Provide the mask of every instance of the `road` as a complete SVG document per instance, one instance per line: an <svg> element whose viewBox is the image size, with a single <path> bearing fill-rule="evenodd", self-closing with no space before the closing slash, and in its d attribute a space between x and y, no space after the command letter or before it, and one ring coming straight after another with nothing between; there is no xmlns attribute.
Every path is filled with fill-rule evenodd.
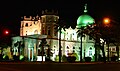
<svg viewBox="0 0 120 71"><path fill-rule="evenodd" d="M120 71L120 63L46 63L32 62L1 62L0 65L0 71Z"/></svg>

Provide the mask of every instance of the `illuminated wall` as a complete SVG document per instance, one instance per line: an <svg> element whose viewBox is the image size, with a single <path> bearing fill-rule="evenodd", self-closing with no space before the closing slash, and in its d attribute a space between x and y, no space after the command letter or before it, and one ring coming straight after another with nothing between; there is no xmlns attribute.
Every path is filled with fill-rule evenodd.
<svg viewBox="0 0 120 71"><path fill-rule="evenodd" d="M61 40L62 51L62 55L64 55L68 56L69 53L77 53L77 54L80 59L80 44L81 40L80 39L80 35L79 37L77 31L79 30L75 28L76 29L72 29L70 26L69 28L64 30L62 28L61 32L61 36L62 42ZM83 51L82 49L83 54L82 52L83 57L81 58L87 57L91 57L92 59L95 53L94 42L94 40L89 37L90 36L83 34L86 36L82 37L82 45ZM58 32L58 36L59 38L59 34Z"/></svg>
<svg viewBox="0 0 120 71"><path fill-rule="evenodd" d="M49 12L49 14L43 15L42 14L41 18L37 16L38 17L32 17L26 18L25 16L21 22L20 35L21 36L30 36L35 37L35 33L36 34L40 35L36 38L43 38L39 36L44 35L48 36L47 37L46 40L47 38L47 44L51 45L49 47L51 48L51 52L54 54L50 57L54 62L57 55L58 57L59 49L59 31L57 31L58 27L55 27L58 25L56 24L59 18L59 16L53 14L52 16ZM80 59L80 37L78 37L78 32L77 34L78 29L72 29L70 26L67 30L67 27L64 31L62 28L61 32L62 30L61 37L62 55L64 55L68 56L69 53L76 53ZM39 57L39 46L38 46L41 42L42 41L37 41L37 39L29 39L28 38L24 39L25 46L24 49L24 56L28 57L30 61L32 60L33 62L33 56ZM95 52L94 45L94 41L93 39L89 39L89 36L88 35L84 35L86 36L82 38L83 42L82 44L83 50L82 49L83 53L82 52L83 57L82 58L89 56L89 57L93 57L95 53L94 50ZM13 49L18 50L17 47L14 47L14 43L19 40L21 40L20 36L17 40L17 38L15 39L14 37L13 42L12 46L13 44ZM31 60L31 56L32 54L32 58ZM78 61L80 60L79 58Z"/></svg>
<svg viewBox="0 0 120 71"><path fill-rule="evenodd" d="M31 17L31 16L28 18L27 19L25 15L23 19L21 22L20 35L20 36L24 36L37 34L41 34L41 27L42 25L40 21L40 18L36 16L37 17Z"/></svg>

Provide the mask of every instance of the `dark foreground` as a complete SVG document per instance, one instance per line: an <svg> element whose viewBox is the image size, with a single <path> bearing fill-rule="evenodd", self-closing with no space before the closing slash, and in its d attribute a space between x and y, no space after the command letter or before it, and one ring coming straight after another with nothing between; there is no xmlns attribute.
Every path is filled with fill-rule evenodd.
<svg viewBox="0 0 120 71"><path fill-rule="evenodd" d="M120 63L98 63L100 62L96 63L47 63L33 62L0 62L0 71L120 71Z"/></svg>

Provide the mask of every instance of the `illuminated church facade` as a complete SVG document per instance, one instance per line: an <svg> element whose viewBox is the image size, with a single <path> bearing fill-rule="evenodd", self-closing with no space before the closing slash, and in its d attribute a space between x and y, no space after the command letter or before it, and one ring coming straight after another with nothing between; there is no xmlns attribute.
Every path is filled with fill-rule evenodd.
<svg viewBox="0 0 120 71"><path fill-rule="evenodd" d="M44 62L45 60L46 62L45 57L47 57L47 51L49 47L51 53L50 58L52 61L56 61L56 59L59 55L59 34L60 34L58 30L56 29L60 28L57 26L57 22L59 21L59 17L55 11L49 12L46 10L44 11L42 11L43 16L39 16L33 17L31 16L27 18L28 17L24 16L22 21L21 22L20 32L20 36L13 37L12 40L12 45L13 55L19 55L17 54L24 55L30 61L41 61L41 46L40 48L41 40L42 38L46 38L47 44L50 46L44 46L44 53L45 51L44 58ZM75 29L70 28L72 27L67 28L66 27L64 31L62 28L61 33L61 51L62 55L68 56L68 54L72 53L76 53L77 57L76 61L80 61L80 53L81 43L80 37L77 32L78 30L79 24L77 24ZM94 45L95 43L94 39L93 39L89 36L84 34L84 37L82 37L82 59L84 59L84 57L91 57L92 59L92 61L94 61L95 49ZM79 17L80 20L76 22L80 22L81 24L81 19L82 17L82 20L86 20L84 21L82 21L82 23L94 23L94 19L90 16L86 14L84 14ZM16 41L21 43L17 46L15 46ZM21 45L20 47L18 46L23 44L24 46L22 47ZM87 18L87 20L83 19L85 18ZM87 11L85 8L85 12Z"/></svg>

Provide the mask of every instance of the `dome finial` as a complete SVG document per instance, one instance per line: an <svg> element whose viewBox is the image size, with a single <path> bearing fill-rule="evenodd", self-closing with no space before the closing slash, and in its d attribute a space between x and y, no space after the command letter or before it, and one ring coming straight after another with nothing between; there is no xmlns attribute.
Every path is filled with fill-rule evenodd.
<svg viewBox="0 0 120 71"><path fill-rule="evenodd" d="M88 12L87 11L87 5L86 3L84 7L85 7L84 13Z"/></svg>

